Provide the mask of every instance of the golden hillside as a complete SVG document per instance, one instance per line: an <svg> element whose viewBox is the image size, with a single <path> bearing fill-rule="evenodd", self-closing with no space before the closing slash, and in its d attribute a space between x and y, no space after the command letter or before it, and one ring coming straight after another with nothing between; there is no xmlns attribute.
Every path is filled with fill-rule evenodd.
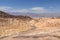
<svg viewBox="0 0 60 40"><path fill-rule="evenodd" d="M48 33L56 31L59 29L60 29L60 18L32 18L28 16L10 16L10 15L4 16L5 15L7 14L3 13L5 14L3 15L2 14L1 12L0 15L1 15L4 17L0 17L0 38L9 37L9 36L18 35L23 35L21 36L26 35L24 36L29 35L43 34L44 32L44 35L46 31ZM7 18L7 16L8 16L8 17Z"/></svg>
<svg viewBox="0 0 60 40"><path fill-rule="evenodd" d="M8 14L6 14L6 13L1 11L0 14L1 15L0 20L0 38L6 36L14 34L17 34L18 32L25 31L29 29L31 29L30 24L28 22L33 18L31 18L27 16L13 16L12 14L12 16Z"/></svg>

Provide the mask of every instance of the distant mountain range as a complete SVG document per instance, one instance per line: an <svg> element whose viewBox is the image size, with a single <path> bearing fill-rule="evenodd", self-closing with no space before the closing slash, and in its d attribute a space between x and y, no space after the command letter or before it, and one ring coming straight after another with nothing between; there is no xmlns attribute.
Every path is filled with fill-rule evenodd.
<svg viewBox="0 0 60 40"><path fill-rule="evenodd" d="M7 13L7 12L0 11L0 17L13 17L25 16L36 17L60 17L60 13L25 13L15 12L11 12ZM2 13L4 14L1 14ZM5 16L3 16L3 15L4 15Z"/></svg>
<svg viewBox="0 0 60 40"><path fill-rule="evenodd" d="M60 17L60 13L24 13L16 12L12 12L9 14L16 15L20 15L33 17Z"/></svg>

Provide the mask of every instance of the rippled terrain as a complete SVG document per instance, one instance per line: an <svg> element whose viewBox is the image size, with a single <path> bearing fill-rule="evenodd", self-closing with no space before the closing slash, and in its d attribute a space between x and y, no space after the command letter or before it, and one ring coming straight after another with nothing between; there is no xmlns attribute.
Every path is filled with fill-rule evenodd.
<svg viewBox="0 0 60 40"><path fill-rule="evenodd" d="M10 15L9 17L5 16L4 17L0 17L0 40L60 40L60 18L31 18L27 16L28 17L24 16L20 16L16 17L17 16L12 16ZM10 18L10 16L11 16L11 17Z"/></svg>

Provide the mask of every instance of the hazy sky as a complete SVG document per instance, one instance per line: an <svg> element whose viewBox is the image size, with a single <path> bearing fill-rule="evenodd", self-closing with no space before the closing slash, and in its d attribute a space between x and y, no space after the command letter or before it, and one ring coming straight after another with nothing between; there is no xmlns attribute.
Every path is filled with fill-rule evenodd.
<svg viewBox="0 0 60 40"><path fill-rule="evenodd" d="M0 0L0 10L8 12L17 12L28 13L26 12L35 13L60 13L60 0Z"/></svg>

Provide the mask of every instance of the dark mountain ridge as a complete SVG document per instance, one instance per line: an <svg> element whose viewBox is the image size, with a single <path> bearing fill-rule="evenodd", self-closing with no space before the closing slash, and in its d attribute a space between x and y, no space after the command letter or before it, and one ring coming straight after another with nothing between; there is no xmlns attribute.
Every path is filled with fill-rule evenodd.
<svg viewBox="0 0 60 40"><path fill-rule="evenodd" d="M10 12L10 14L17 15L29 16L35 18L40 17L38 18L45 17L60 17L60 13L27 13L15 12Z"/></svg>
<svg viewBox="0 0 60 40"><path fill-rule="evenodd" d="M33 19L29 16L25 16L19 15L15 16L17 15L12 15L8 13L1 11L0 12L0 18L15 18L26 19Z"/></svg>

